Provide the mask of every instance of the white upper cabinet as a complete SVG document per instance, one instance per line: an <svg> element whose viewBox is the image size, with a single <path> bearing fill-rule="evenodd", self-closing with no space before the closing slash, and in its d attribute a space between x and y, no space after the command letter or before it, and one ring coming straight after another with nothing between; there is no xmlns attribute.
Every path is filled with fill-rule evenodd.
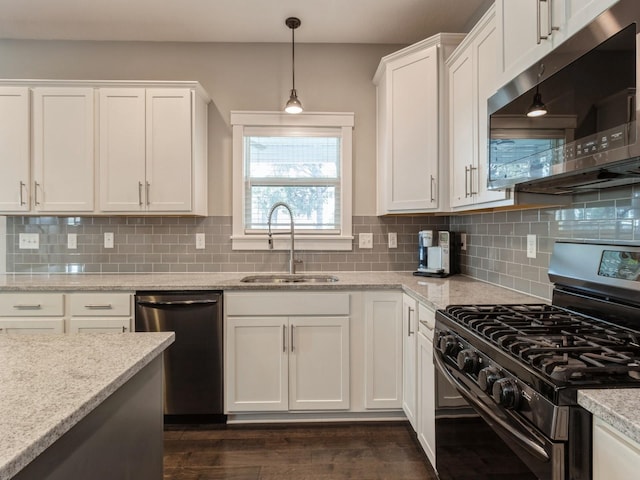
<svg viewBox="0 0 640 480"><path fill-rule="evenodd" d="M498 64L500 86L507 83L519 74L590 22L594 18L619 0L496 0L496 9L500 44L500 54Z"/></svg>
<svg viewBox="0 0 640 480"><path fill-rule="evenodd" d="M412 213L446 211L448 207L448 170L446 166L446 141L447 95L446 77L444 73L444 61L465 35L451 34L440 34L382 58L374 79L377 89L377 211L379 215L394 213Z"/></svg>
<svg viewBox="0 0 640 480"><path fill-rule="evenodd" d="M93 212L94 208L94 89L79 87L38 87L33 89L33 160L34 170L32 200L35 211L51 213L62 212Z"/></svg>
<svg viewBox="0 0 640 480"><path fill-rule="evenodd" d="M99 93L100 103L100 145L99 152L100 174L100 210L106 212L193 213L205 216L207 203L206 196L207 179L206 170L206 104L190 88L101 88ZM121 175L126 170L128 175Z"/></svg>
<svg viewBox="0 0 640 480"><path fill-rule="evenodd" d="M495 206L492 202L503 202L507 200L507 192L487 190L488 162L488 122L487 100L496 90L497 31L495 21L495 11L492 6L447 61L449 92L449 149L451 173L450 205L454 211Z"/></svg>
<svg viewBox="0 0 640 480"><path fill-rule="evenodd" d="M30 117L29 113L30 103L29 89L25 87L0 87L0 159L2 159L2 166L0 178L0 211L7 212L24 212L30 209L29 193L32 187L30 172Z"/></svg>

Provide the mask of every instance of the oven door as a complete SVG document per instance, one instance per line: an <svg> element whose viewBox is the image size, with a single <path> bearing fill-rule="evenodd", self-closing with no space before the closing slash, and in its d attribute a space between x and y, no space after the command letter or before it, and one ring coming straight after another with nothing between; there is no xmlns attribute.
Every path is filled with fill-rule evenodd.
<svg viewBox="0 0 640 480"><path fill-rule="evenodd" d="M436 467L440 480L459 480L464 479L485 480L502 478L566 480L565 463L565 444L561 442L553 442L547 438L512 412L499 406L472 382L466 380L463 374L449 365L440 357L441 353L436 350L433 355L437 374L443 376L462 396L477 415L468 415L469 410L442 408L436 412Z"/></svg>

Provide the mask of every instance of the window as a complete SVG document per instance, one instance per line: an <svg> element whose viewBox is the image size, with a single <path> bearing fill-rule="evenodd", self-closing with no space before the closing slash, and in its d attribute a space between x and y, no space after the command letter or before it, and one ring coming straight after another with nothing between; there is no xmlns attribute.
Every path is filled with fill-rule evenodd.
<svg viewBox="0 0 640 480"><path fill-rule="evenodd" d="M269 210L277 202L285 202L291 207L294 217L297 248L305 250L351 250L352 240L351 217L351 169L353 113L323 114L307 113L293 116L288 114L255 112L232 112L234 188L233 203L233 249L267 249L266 235ZM290 229L289 215L285 208L278 208L272 214L272 229Z"/></svg>

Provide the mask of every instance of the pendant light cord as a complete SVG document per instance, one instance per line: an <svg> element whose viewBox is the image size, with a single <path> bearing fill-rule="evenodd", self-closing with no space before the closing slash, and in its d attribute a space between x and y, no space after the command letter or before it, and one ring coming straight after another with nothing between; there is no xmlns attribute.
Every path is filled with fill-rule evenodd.
<svg viewBox="0 0 640 480"><path fill-rule="evenodd" d="M292 87L295 91L295 28L291 28L292 36Z"/></svg>

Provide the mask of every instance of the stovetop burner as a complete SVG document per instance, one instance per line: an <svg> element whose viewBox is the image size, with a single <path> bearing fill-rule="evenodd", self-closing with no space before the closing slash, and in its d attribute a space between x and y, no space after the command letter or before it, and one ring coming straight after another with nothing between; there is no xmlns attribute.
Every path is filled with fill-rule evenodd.
<svg viewBox="0 0 640 480"><path fill-rule="evenodd" d="M640 335L636 332L551 305L543 304L517 305L453 305L444 309L449 317L472 330L478 335L538 371L545 377L566 382L598 382L604 377L640 379Z"/></svg>

